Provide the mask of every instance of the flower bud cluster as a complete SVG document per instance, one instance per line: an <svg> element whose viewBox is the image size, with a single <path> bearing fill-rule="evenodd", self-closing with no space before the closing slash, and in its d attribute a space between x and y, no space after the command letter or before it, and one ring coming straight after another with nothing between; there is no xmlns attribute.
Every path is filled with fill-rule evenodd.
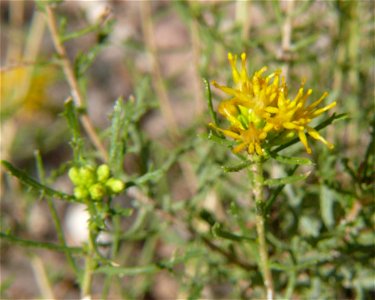
<svg viewBox="0 0 375 300"><path fill-rule="evenodd" d="M92 166L88 165L80 167L73 167L69 169L68 175L75 187L74 190L74 196L78 199L87 199L89 198L96 201L103 199L104 197L119 193L124 190L125 186L124 182L122 180L112 177L108 165L103 164L96 168Z"/></svg>

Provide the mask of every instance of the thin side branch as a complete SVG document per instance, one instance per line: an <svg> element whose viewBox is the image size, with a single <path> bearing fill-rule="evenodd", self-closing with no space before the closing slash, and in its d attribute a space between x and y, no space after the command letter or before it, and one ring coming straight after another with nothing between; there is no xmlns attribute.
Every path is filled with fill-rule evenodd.
<svg viewBox="0 0 375 300"><path fill-rule="evenodd" d="M157 57L157 50L155 38L154 33L154 27L152 21L151 4L153 3L150 1L140 1L140 7L142 27L144 37L144 41L150 56L154 81L153 81L155 90L158 97L161 111L166 123L169 133L174 136L178 136L178 130L177 123L175 119L173 111L169 100L167 91L165 85L163 81L161 72Z"/></svg>
<svg viewBox="0 0 375 300"><path fill-rule="evenodd" d="M265 235L265 222L264 203L263 188L264 180L263 175L262 162L256 161L251 167L253 178L252 189L253 197L255 201L257 209L256 223L256 227L258 236L259 249L260 261L260 266L263 276L265 289L266 287L267 300L271 300L275 298L273 283L272 274L269 266L269 262L267 246Z"/></svg>
<svg viewBox="0 0 375 300"><path fill-rule="evenodd" d="M45 5L48 26L50 30L55 48L62 62L62 67L69 85L73 99L75 103L78 108L83 108L86 106L79 88L78 82L73 70L71 63L67 55L66 50L63 44L60 39L57 26L56 18L53 9L49 5ZM88 136L94 145L100 153L104 161L108 161L108 154L96 132L90 118L88 116L84 109L80 117L80 120Z"/></svg>
<svg viewBox="0 0 375 300"><path fill-rule="evenodd" d="M280 55L281 59L285 61L285 62L282 68L283 73L286 79L288 79L290 66L291 56L292 29L293 28L292 23L292 13L294 9L295 0L289 0L285 3L286 7L286 15L283 26L282 27L282 38L281 51Z"/></svg>

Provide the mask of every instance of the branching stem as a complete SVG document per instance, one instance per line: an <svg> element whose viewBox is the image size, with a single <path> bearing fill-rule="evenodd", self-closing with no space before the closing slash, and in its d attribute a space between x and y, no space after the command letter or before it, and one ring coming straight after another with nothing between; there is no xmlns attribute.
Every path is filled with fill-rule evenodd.
<svg viewBox="0 0 375 300"><path fill-rule="evenodd" d="M152 17L151 1L140 1L140 8L142 28L144 36L144 41L150 57L151 63L154 87L159 101L161 112L167 124L167 127L170 134L175 137L179 135L178 130L177 122L174 116L174 114L162 76L162 73L159 65L158 58L156 40L154 33L154 27Z"/></svg>
<svg viewBox="0 0 375 300"><path fill-rule="evenodd" d="M83 109L86 106L79 88L78 82L73 70L71 63L67 55L66 50L60 38L57 26L56 18L53 9L48 5L45 6L46 11L47 21L51 34L56 51L60 58L62 62L62 67L70 88L72 96L77 107ZM96 132L90 118L87 114L84 109L80 117L81 122L85 131L92 142L97 149L100 153L104 161L108 161L108 154Z"/></svg>
<svg viewBox="0 0 375 300"><path fill-rule="evenodd" d="M262 164L259 160L255 159L254 163L251 165L252 179L252 189L253 199L255 200L257 212L256 219L256 226L258 237L260 260L259 265L262 272L268 300L274 299L274 292L272 275L271 271L269 267L269 261L268 256L267 245L265 237L265 214L264 205L263 188L264 182Z"/></svg>
<svg viewBox="0 0 375 300"><path fill-rule="evenodd" d="M95 241L97 236L97 232L94 226L93 219L95 213L95 209L93 204L90 199L86 199L86 203L88 211L90 215L89 226L89 236L87 253L85 259L85 267L81 284L81 299L91 299L91 292L93 273L95 269Z"/></svg>

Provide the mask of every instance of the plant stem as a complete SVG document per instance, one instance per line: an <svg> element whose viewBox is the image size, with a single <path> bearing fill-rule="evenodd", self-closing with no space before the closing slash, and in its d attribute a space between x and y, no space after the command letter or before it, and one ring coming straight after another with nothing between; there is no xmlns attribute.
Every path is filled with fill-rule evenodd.
<svg viewBox="0 0 375 300"><path fill-rule="evenodd" d="M58 55L59 55L62 62L62 67L71 90L71 93L75 103L78 108L84 108L85 105L83 97L79 87L78 81L74 73L73 68L69 59L65 48L60 38L57 26L56 18L53 9L48 5L45 6L48 26L50 30L53 41L54 46ZM91 141L100 153L104 161L108 161L108 154L105 148L96 132L91 120L84 109L80 117L82 125Z"/></svg>
<svg viewBox="0 0 375 300"><path fill-rule="evenodd" d="M6 233L0 232L0 238L19 245L23 247L27 247L40 248L56 251L67 252L71 253L80 254L83 252L81 247L69 247L46 242L35 241L33 240L28 240L22 239L10 234Z"/></svg>
<svg viewBox="0 0 375 300"><path fill-rule="evenodd" d="M162 77L162 74L158 60L156 40L154 33L154 27L152 17L152 1L140 1L140 10L142 29L144 37L144 41L147 49L149 53L149 57L151 61L153 79L154 86L159 102L162 115L166 122L166 127L168 131L173 137L177 137L179 135L178 126L177 122L174 116L167 90Z"/></svg>
<svg viewBox="0 0 375 300"><path fill-rule="evenodd" d="M257 213L256 218L256 226L258 237L260 260L259 265L264 279L264 283L266 290L268 300L274 299L274 290L273 285L272 274L269 265L267 247L265 236L265 214L264 205L263 188L264 182L262 164L258 159L254 159L254 163L251 165L252 179L252 187L253 199L255 200Z"/></svg>
<svg viewBox="0 0 375 300"><path fill-rule="evenodd" d="M93 273L95 268L95 243L97 235L97 231L93 227L92 219L95 213L95 209L90 199L86 199L86 204L90 215L89 226L89 237L87 253L85 260L85 267L83 277L81 283L81 299L91 299L91 290Z"/></svg>
<svg viewBox="0 0 375 300"><path fill-rule="evenodd" d="M251 4L251 0L237 0L236 3L236 14L235 19L236 17L236 22L241 26L240 28L242 29L241 33L241 37L243 42L247 42L249 40L250 36L251 16L250 10Z"/></svg>
<svg viewBox="0 0 375 300"><path fill-rule="evenodd" d="M293 27L292 20L293 9L294 11L295 0L290 0L285 3L286 9L285 7L285 18L284 22L282 26L282 35L281 52L280 56L284 63L282 67L283 74L288 81L290 66L292 59L292 31ZM284 3L280 0L280 5Z"/></svg>
<svg viewBox="0 0 375 300"><path fill-rule="evenodd" d="M54 203L51 197L47 196L46 199L56 230L59 242L64 246L67 247L66 242L62 225L61 224L59 216ZM37 164L38 175L39 179L42 184L46 184L45 175L42 158L39 150L36 150L34 153ZM66 252L66 255L68 262L72 268L76 275L77 273L78 275L78 269L74 259L71 252Z"/></svg>
<svg viewBox="0 0 375 300"><path fill-rule="evenodd" d="M84 273L82 281L81 290L81 298L84 299L91 299L91 292L92 280L93 272L95 267L94 252L95 248L94 243L94 238L92 234L90 232L90 236L88 246L88 251L85 262L85 266Z"/></svg>

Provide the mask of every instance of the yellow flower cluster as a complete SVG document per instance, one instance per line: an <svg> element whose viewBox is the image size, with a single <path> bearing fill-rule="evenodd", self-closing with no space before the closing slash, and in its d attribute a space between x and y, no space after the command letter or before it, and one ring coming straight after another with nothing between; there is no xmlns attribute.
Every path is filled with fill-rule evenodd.
<svg viewBox="0 0 375 300"><path fill-rule="evenodd" d="M319 99L308 106L307 99L312 93L312 89L304 90L304 83L302 83L297 94L293 100L288 97L288 89L285 82L285 78L281 76L281 71L274 72L267 76L263 75L267 68L263 67L252 76L248 75L246 64L246 53L241 53L241 67L239 70L236 65L237 60L237 56L229 53L228 59L231 66L233 79L235 86L231 87L219 85L214 80L213 85L231 96L230 99L222 101L219 105L218 112L230 122L230 127L226 129L219 128L211 123L210 126L237 141L239 144L234 147L233 152L237 153L245 150L250 154L263 155L266 145L271 146L273 145L272 141L290 138L297 134L300 140L308 153L311 153L311 149L308 144L306 134L326 144L329 148L333 148L333 145L327 142L316 130L308 125L315 118L336 105L336 101L322 108L318 108L319 104L325 99L328 94L324 93Z"/></svg>
<svg viewBox="0 0 375 300"><path fill-rule="evenodd" d="M56 78L57 73L55 69L51 67L34 69L32 66L21 66L6 70L0 70L0 112L2 113L10 111L12 112L21 108L25 110L21 112L31 115L48 101L47 89L53 82Z"/></svg>

